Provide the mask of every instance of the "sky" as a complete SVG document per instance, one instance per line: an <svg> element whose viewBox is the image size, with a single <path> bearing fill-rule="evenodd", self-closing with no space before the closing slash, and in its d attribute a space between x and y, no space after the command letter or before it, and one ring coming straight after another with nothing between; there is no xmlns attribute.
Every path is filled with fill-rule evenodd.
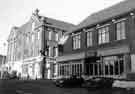
<svg viewBox="0 0 135 94"><path fill-rule="evenodd" d="M8 36L12 27L14 26L18 26L18 27L24 24L29 20L32 14L37 7L40 11L39 14L47 17L55 19L60 20L71 23L76 25L78 24L88 16L93 13L101 10L108 7L113 5L124 0L0 0L0 38L0 54L6 55L7 53L7 45L3 47L3 43L7 43Z"/></svg>

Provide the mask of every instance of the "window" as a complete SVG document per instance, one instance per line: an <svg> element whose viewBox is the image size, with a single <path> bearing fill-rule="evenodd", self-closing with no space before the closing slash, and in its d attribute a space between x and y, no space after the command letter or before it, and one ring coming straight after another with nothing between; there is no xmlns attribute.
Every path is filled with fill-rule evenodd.
<svg viewBox="0 0 135 94"><path fill-rule="evenodd" d="M98 31L98 40L99 44L101 44L109 42L109 27L105 26L107 27L100 28Z"/></svg>
<svg viewBox="0 0 135 94"><path fill-rule="evenodd" d="M57 57L58 55L58 47L53 47L52 51L53 49L52 53L53 51L52 55L53 57Z"/></svg>
<svg viewBox="0 0 135 94"><path fill-rule="evenodd" d="M81 40L80 42L80 34L76 34L78 35L74 35L73 38L73 49L79 49L81 45L80 44Z"/></svg>
<svg viewBox="0 0 135 94"><path fill-rule="evenodd" d="M89 31L86 33L87 37L86 35L87 39L87 47L92 46L93 42L92 41L92 33L93 32Z"/></svg>
<svg viewBox="0 0 135 94"><path fill-rule="evenodd" d="M55 47L55 55L57 58L58 54L58 47Z"/></svg>
<svg viewBox="0 0 135 94"><path fill-rule="evenodd" d="M49 56L51 56L51 47L47 48L50 50L48 50L49 52Z"/></svg>
<svg viewBox="0 0 135 94"><path fill-rule="evenodd" d="M78 63L74 63L76 64L60 64L58 69L59 71L59 75L64 76L76 75L79 76L82 74L82 64Z"/></svg>
<svg viewBox="0 0 135 94"><path fill-rule="evenodd" d="M57 56L56 55L56 47L53 47L53 57Z"/></svg>
<svg viewBox="0 0 135 94"><path fill-rule="evenodd" d="M49 31L49 40L51 40L52 32L53 31Z"/></svg>
<svg viewBox="0 0 135 94"><path fill-rule="evenodd" d="M56 38L55 36L56 39L54 40L58 41L59 40L59 36L58 33L55 33Z"/></svg>
<svg viewBox="0 0 135 94"><path fill-rule="evenodd" d="M117 36L116 34L116 40L121 40L126 38L125 33L125 21L121 21L121 22L116 23L116 32Z"/></svg>
<svg viewBox="0 0 135 94"><path fill-rule="evenodd" d="M32 34L32 44L35 40L35 36L36 35Z"/></svg>
<svg viewBox="0 0 135 94"><path fill-rule="evenodd" d="M35 22L32 22L32 31L34 31L35 27Z"/></svg>
<svg viewBox="0 0 135 94"><path fill-rule="evenodd" d="M38 31L37 34L37 38L39 41L40 37L40 31Z"/></svg>
<svg viewBox="0 0 135 94"><path fill-rule="evenodd" d="M119 76L123 74L125 70L124 67L124 56L123 55L119 55L117 56L113 56L103 57L103 61L102 62L99 60L97 60L97 61L93 63L94 62L88 63L86 63L86 71L87 75L96 76L104 76L102 75L107 76L114 76L119 75Z"/></svg>

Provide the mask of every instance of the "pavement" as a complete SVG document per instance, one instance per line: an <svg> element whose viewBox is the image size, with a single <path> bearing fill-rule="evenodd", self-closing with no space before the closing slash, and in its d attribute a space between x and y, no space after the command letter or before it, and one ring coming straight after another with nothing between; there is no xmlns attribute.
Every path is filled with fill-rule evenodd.
<svg viewBox="0 0 135 94"><path fill-rule="evenodd" d="M88 89L79 87L71 88L60 88L55 86L51 80L25 80L26 81L20 80L0 80L0 94L135 94L135 91L134 90L118 89Z"/></svg>

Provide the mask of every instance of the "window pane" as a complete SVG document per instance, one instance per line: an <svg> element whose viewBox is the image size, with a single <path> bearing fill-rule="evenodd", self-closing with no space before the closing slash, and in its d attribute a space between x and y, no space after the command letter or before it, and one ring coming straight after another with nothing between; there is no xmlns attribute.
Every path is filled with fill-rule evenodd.
<svg viewBox="0 0 135 94"><path fill-rule="evenodd" d="M56 37L56 41L58 41L58 36L59 38L58 33L55 34Z"/></svg>
<svg viewBox="0 0 135 94"><path fill-rule="evenodd" d="M79 49L81 45L80 40L80 34L73 36L73 49Z"/></svg>
<svg viewBox="0 0 135 94"><path fill-rule="evenodd" d="M87 32L87 46L92 46L92 32L88 31L90 32Z"/></svg>
<svg viewBox="0 0 135 94"><path fill-rule="evenodd" d="M99 44L105 43L109 42L109 27L104 27L102 28L101 28L98 30L98 34Z"/></svg>
<svg viewBox="0 0 135 94"><path fill-rule="evenodd" d="M125 39L126 38L125 35L125 22L123 20L122 22L116 23L116 28L117 36L117 40Z"/></svg>
<svg viewBox="0 0 135 94"><path fill-rule="evenodd" d="M53 31L49 31L49 40L51 40L52 32Z"/></svg>

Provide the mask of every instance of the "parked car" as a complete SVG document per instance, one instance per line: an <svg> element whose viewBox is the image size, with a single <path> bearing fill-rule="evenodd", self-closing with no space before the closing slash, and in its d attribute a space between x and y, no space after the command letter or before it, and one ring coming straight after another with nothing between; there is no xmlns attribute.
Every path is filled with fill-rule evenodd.
<svg viewBox="0 0 135 94"><path fill-rule="evenodd" d="M114 80L112 79L114 78L100 77L95 77L91 78L85 81L82 86L86 88L111 88Z"/></svg>
<svg viewBox="0 0 135 94"><path fill-rule="evenodd" d="M17 72L16 71L12 71L12 73L10 75L9 79L15 79L13 80L18 79L20 78L17 76Z"/></svg>
<svg viewBox="0 0 135 94"><path fill-rule="evenodd" d="M78 77L74 75L72 76L71 76L68 78L64 78L56 79L54 83L55 83L56 86L61 87L70 87L77 86L81 86L83 82L84 81L82 77Z"/></svg>
<svg viewBox="0 0 135 94"><path fill-rule="evenodd" d="M4 71L2 77L3 80L9 80L10 78L10 73L9 75L8 71Z"/></svg>

